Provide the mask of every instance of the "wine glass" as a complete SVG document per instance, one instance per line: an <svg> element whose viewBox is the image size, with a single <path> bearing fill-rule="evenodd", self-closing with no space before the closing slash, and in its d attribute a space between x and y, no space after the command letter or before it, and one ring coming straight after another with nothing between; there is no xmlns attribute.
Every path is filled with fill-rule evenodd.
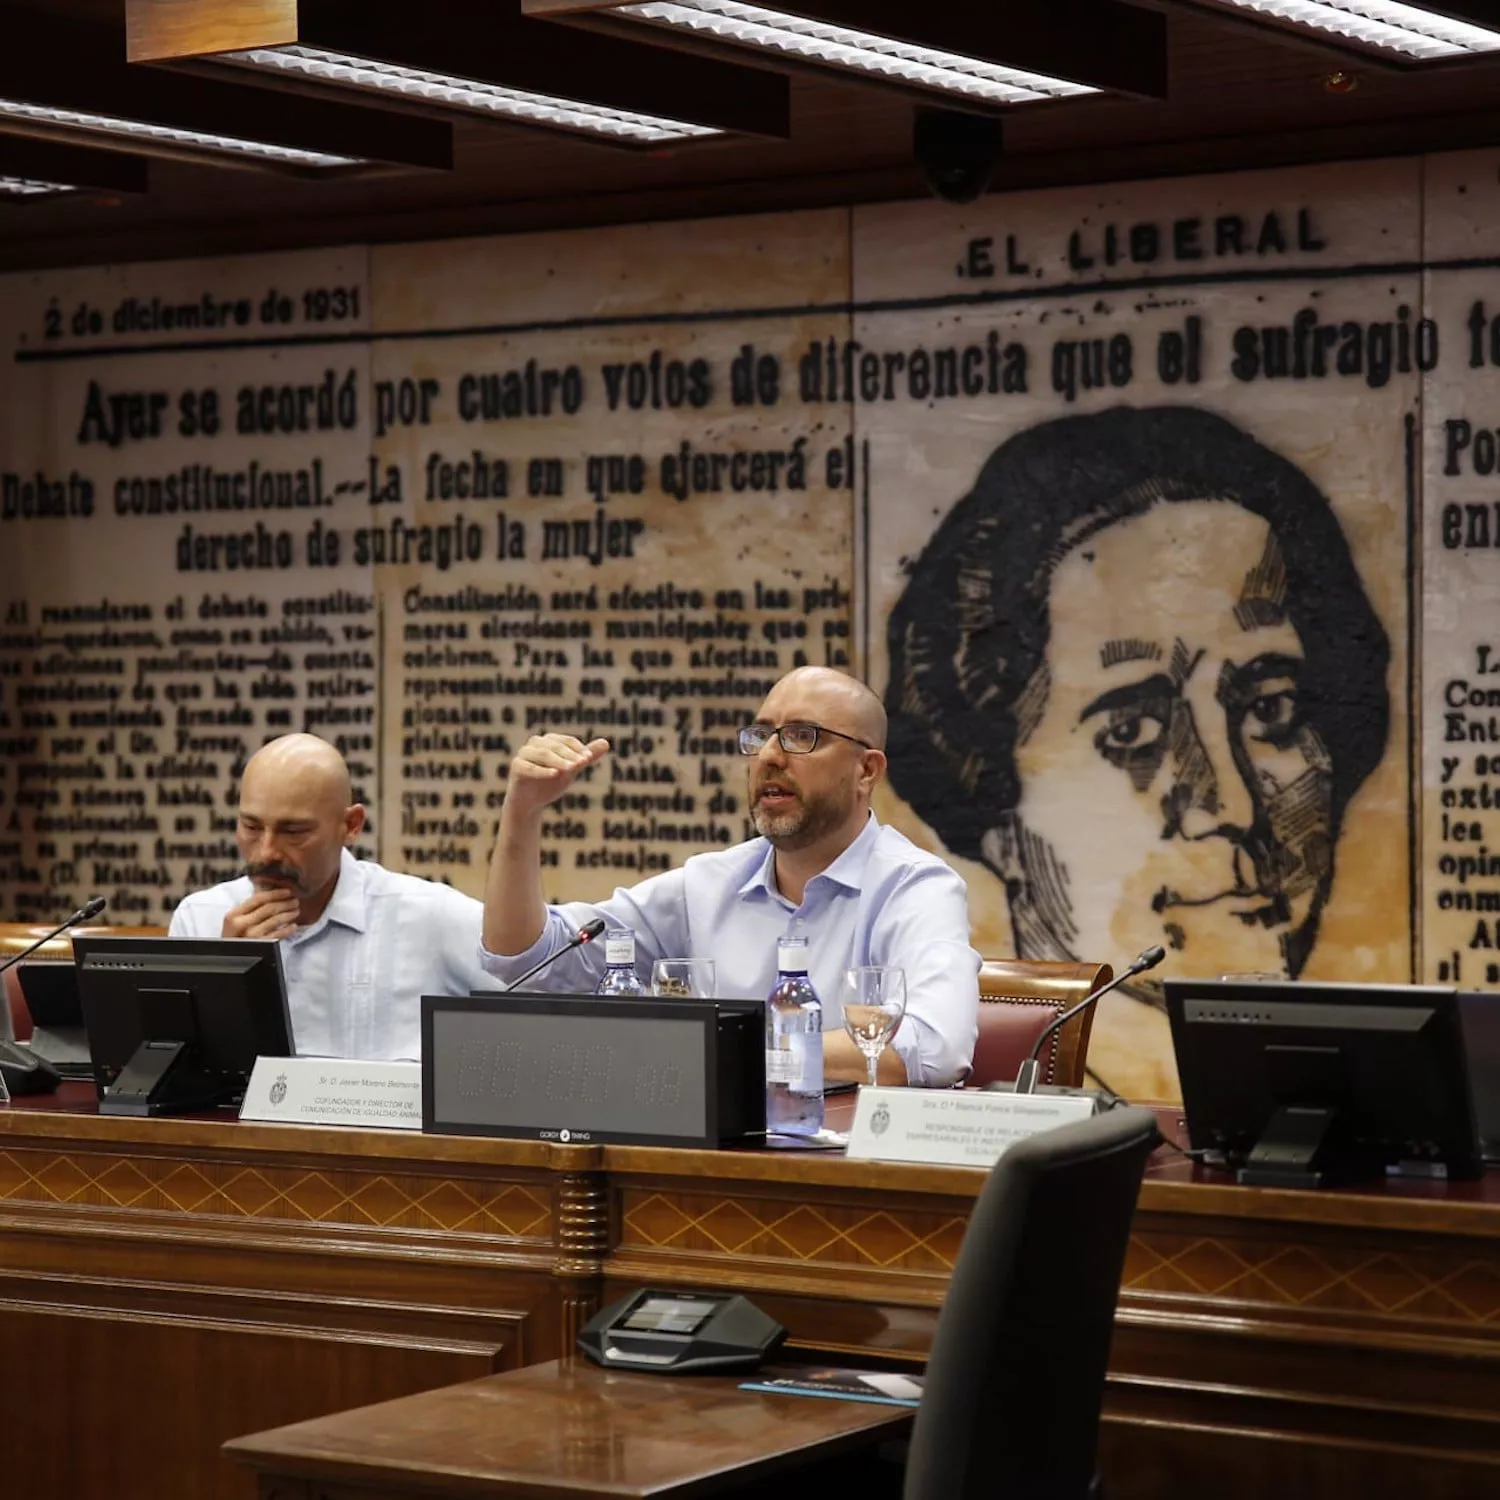
<svg viewBox="0 0 1500 1500"><path fill-rule="evenodd" d="M906 981L904 970L898 967L864 966L844 970L841 981L842 1020L845 1030L867 1059L870 1086L876 1085L880 1055L899 1027L906 1008Z"/></svg>
<svg viewBox="0 0 1500 1500"><path fill-rule="evenodd" d="M710 999L715 997L716 991L715 963L712 959L698 958L680 959L657 959L653 966L652 991L656 997L676 999Z"/></svg>

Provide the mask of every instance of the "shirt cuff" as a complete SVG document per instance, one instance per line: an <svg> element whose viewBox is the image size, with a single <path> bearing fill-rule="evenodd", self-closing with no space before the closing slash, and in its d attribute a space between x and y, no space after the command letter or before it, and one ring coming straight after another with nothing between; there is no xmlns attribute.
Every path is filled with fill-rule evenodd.
<svg viewBox="0 0 1500 1500"><path fill-rule="evenodd" d="M908 1086L927 1088L952 1088L963 1083L972 1071L971 1064L959 1063L952 1076L939 1078L939 1072L952 1050L941 1035L934 1033L928 1037L928 1057L924 1058L922 1027L907 1017L890 1044L905 1066Z"/></svg>

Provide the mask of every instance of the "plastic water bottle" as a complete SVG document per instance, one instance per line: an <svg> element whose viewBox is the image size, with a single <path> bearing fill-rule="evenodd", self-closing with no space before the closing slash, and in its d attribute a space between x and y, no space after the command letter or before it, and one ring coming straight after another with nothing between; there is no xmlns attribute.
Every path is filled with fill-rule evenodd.
<svg viewBox="0 0 1500 1500"><path fill-rule="evenodd" d="M636 941L633 931L626 929L609 929L605 937L605 952L606 970L597 987L596 994L603 996L641 996L647 993L646 987L640 980L635 969Z"/></svg>
<svg viewBox="0 0 1500 1500"><path fill-rule="evenodd" d="M767 1133L815 1136L824 1126L822 1023L822 1005L808 977L808 946L806 938L783 938L778 945L778 979L766 1000Z"/></svg>

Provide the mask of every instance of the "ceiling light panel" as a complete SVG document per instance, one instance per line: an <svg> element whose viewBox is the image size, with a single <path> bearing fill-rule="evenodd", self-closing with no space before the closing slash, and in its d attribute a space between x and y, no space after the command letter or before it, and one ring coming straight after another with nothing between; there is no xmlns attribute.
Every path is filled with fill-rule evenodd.
<svg viewBox="0 0 1500 1500"><path fill-rule="evenodd" d="M723 132L691 123L529 92L492 83L469 80L297 45L222 53L219 59L318 83L392 96L441 109L454 109L639 145L665 144L714 136Z"/></svg>
<svg viewBox="0 0 1500 1500"><path fill-rule="evenodd" d="M613 13L657 25L691 32L722 43L778 53L797 60L859 73L884 81L937 91L988 104L1009 104L1092 94L1099 90L1063 79L925 47L731 0L647 0L615 7Z"/></svg>
<svg viewBox="0 0 1500 1500"><path fill-rule="evenodd" d="M207 133L107 115L0 99L0 128L6 119L64 132L108 137L161 147L212 153L281 165L306 168L339 168L364 164L364 159L307 150L244 138Z"/></svg>
<svg viewBox="0 0 1500 1500"><path fill-rule="evenodd" d="M1435 61L1500 51L1500 32L1394 0L1217 0L1218 4L1323 33L1411 61Z"/></svg>
<svg viewBox="0 0 1500 1500"><path fill-rule="evenodd" d="M0 197L25 198L72 193L77 190L73 185L0 174Z"/></svg>

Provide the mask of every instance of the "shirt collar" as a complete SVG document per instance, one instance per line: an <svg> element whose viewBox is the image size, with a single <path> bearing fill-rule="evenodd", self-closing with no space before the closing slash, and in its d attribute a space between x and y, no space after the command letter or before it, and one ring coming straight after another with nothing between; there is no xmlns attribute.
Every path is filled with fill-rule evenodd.
<svg viewBox="0 0 1500 1500"><path fill-rule="evenodd" d="M862 887L864 873L881 826L872 811L864 827L854 841L841 852L833 862L807 882L826 880L856 891ZM763 856L751 870L737 892L743 896L759 890L780 900L781 894L775 878L775 851L768 841L762 840L766 846Z"/></svg>
<svg viewBox="0 0 1500 1500"><path fill-rule="evenodd" d="M333 892L321 920L339 924L360 933L367 931L367 914L363 875L360 864L346 847L341 852L339 875Z"/></svg>
<svg viewBox="0 0 1500 1500"><path fill-rule="evenodd" d="M868 816L864 827L854 841L823 871L812 879L827 880L854 890L862 888L864 875L880 826L872 811Z"/></svg>
<svg viewBox="0 0 1500 1500"><path fill-rule="evenodd" d="M738 889L737 894L748 895L758 891L779 899L780 895L774 876L774 863L775 849L762 837L756 841L764 845L764 851L758 862L752 866L747 876Z"/></svg>

